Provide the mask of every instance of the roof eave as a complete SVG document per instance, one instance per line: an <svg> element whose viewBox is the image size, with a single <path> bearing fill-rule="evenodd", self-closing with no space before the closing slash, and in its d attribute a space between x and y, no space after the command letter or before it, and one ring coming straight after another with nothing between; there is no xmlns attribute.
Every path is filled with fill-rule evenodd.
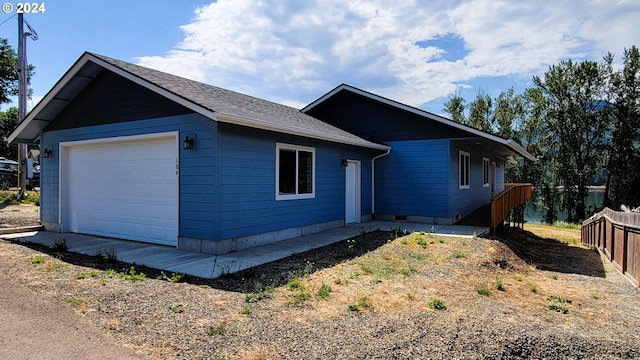
<svg viewBox="0 0 640 360"><path fill-rule="evenodd" d="M324 132L310 130L284 125L280 125L256 119L247 118L229 114L220 113L218 112L215 116L216 121L232 124L287 134L312 138L322 140L344 144L357 146L386 151L391 148L386 145L378 144L361 139L357 139L324 133Z"/></svg>
<svg viewBox="0 0 640 360"><path fill-rule="evenodd" d="M365 97L420 116L425 117L451 127L468 132L474 135L479 136L498 143L504 145L523 157L535 162L535 157L529 153L520 145L512 139L505 139L482 131L454 121L438 115L380 96L361 89L356 88L347 84L341 84L310 104L303 108L301 112L306 113L317 106L329 99L341 91L345 90Z"/></svg>

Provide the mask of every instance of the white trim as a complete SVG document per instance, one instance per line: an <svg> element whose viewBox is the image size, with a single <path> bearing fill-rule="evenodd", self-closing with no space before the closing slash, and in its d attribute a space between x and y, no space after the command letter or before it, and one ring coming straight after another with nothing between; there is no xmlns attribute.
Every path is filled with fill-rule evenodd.
<svg viewBox="0 0 640 360"><path fill-rule="evenodd" d="M347 159L347 163L355 165L355 172L354 176L355 186L355 200L355 216L354 223L361 223L362 219L362 205L361 190L362 186L361 181L361 161L355 160ZM348 165L345 168L345 225L347 224L346 220L346 216L347 184L347 177L346 173L347 171Z"/></svg>
<svg viewBox="0 0 640 360"><path fill-rule="evenodd" d="M471 158L469 153L465 151L459 150L458 155L458 189L470 189L471 178L470 174L471 166ZM463 167L464 165L461 160L462 156L464 156L467 158L465 172L467 175L467 184L462 186L463 174Z"/></svg>
<svg viewBox="0 0 640 360"><path fill-rule="evenodd" d="M482 161L482 182L483 182L482 186L485 187L489 187L490 185L490 172L489 174L490 168L490 159L483 156ZM485 173L486 170L486 175Z"/></svg>
<svg viewBox="0 0 640 360"><path fill-rule="evenodd" d="M164 138L170 138L172 137L176 139L176 148L178 141L179 135L179 131L169 131L171 132L154 133L134 135L119 136L115 137L99 138L82 140L61 142L58 144L62 147L97 144L102 143L108 143L126 141L144 140L148 140Z"/></svg>
<svg viewBox="0 0 640 360"><path fill-rule="evenodd" d="M59 198L58 205L58 222L60 225L60 232L68 231L65 228L66 212L69 206L68 201L69 189L65 188L69 182L64 180L69 173L68 162L68 153L70 148L77 146L83 146L97 144L103 144L125 142L162 139L165 138L173 138L174 142L176 158L176 187L177 201L175 205L176 231L176 246L177 246L179 234L179 204L180 196L179 155L180 151L179 142L179 131L171 131L167 132L136 135L72 141L60 142L58 147L59 155L58 159L59 163L58 188L58 194Z"/></svg>
<svg viewBox="0 0 640 360"><path fill-rule="evenodd" d="M316 150L314 147L310 147L276 142L275 171L275 201L287 200L310 199L315 198L316 180ZM295 190L296 194L280 194L279 188L280 180L279 172L280 168L280 149L296 151L296 177L298 172L298 157L297 155L299 151L310 152L312 155L312 193L298 194L297 185Z"/></svg>

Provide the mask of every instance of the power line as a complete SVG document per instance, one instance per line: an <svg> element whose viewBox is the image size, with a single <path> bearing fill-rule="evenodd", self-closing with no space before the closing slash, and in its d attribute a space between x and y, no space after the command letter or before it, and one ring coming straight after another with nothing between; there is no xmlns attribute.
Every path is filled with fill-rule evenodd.
<svg viewBox="0 0 640 360"><path fill-rule="evenodd" d="M0 23L0 27L2 25L11 19L16 17L15 13L14 15L11 16L5 20Z"/></svg>

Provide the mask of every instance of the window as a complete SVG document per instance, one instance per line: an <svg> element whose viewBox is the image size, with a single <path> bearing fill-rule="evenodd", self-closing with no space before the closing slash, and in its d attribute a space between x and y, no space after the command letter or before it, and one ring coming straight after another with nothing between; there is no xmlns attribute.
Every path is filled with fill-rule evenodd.
<svg viewBox="0 0 640 360"><path fill-rule="evenodd" d="M459 189L470 189L470 154L463 151L459 151Z"/></svg>
<svg viewBox="0 0 640 360"><path fill-rule="evenodd" d="M482 168L483 174L483 187L489 187L489 176L490 162L488 158L483 158L483 164Z"/></svg>
<svg viewBox="0 0 640 360"><path fill-rule="evenodd" d="M315 198L315 148L277 143L276 146L276 200L302 199Z"/></svg>

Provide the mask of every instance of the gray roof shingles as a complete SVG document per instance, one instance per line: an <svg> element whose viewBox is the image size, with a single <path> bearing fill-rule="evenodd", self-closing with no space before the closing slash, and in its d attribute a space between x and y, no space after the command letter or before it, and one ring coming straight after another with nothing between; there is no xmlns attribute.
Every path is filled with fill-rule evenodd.
<svg viewBox="0 0 640 360"><path fill-rule="evenodd" d="M297 128L361 142L367 143L367 141L355 135L342 130L303 113L295 108L247 95L224 89L174 75L166 73L94 53L87 53L143 80L155 85L203 108L217 113L269 123L280 126Z"/></svg>

